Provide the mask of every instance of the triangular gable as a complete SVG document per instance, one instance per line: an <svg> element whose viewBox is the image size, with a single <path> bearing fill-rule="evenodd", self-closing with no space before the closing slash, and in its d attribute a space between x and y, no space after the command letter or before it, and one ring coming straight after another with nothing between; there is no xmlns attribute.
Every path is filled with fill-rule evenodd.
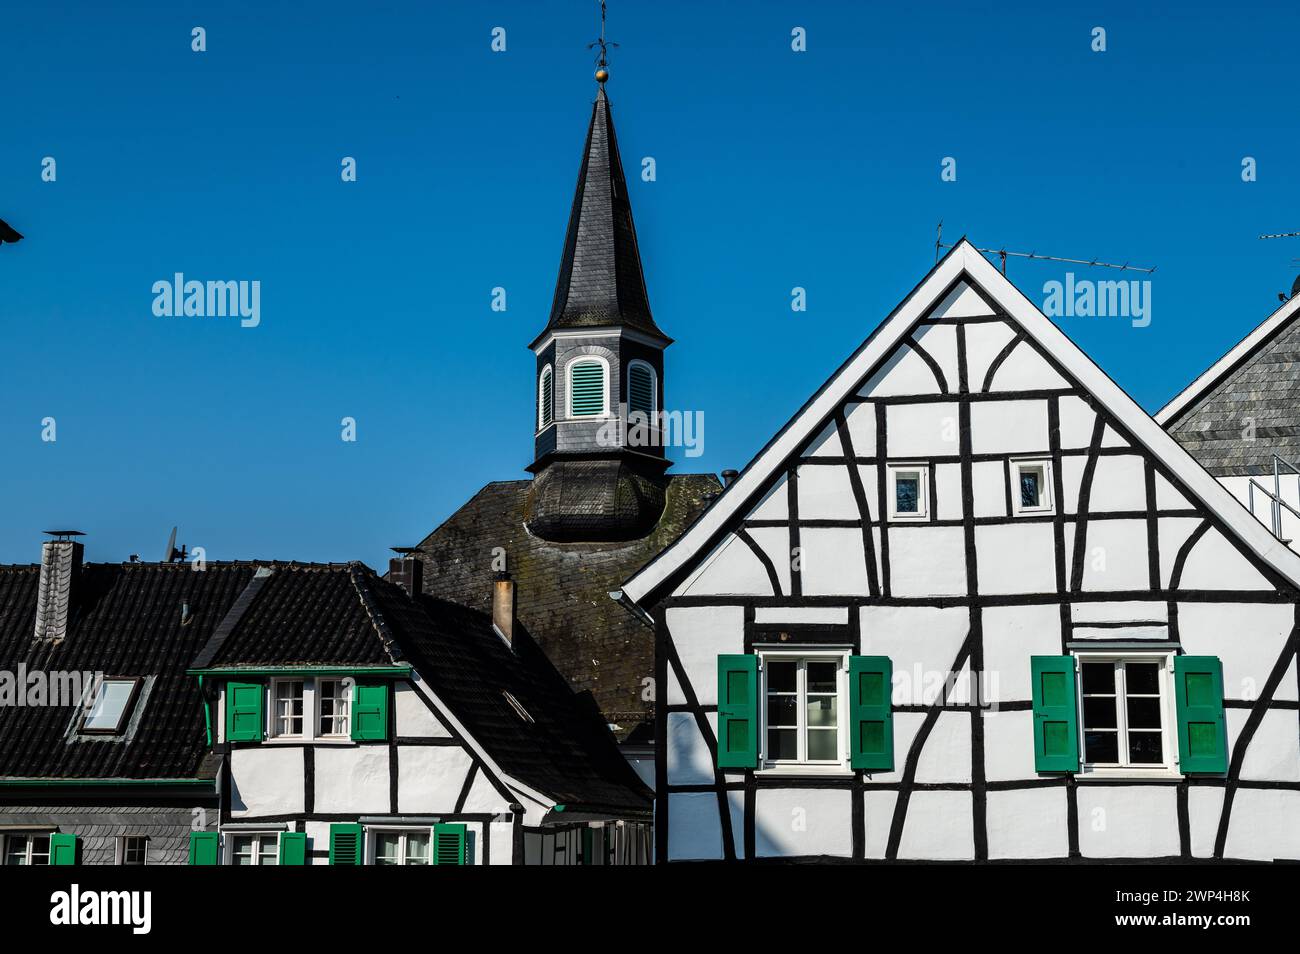
<svg viewBox="0 0 1300 954"><path fill-rule="evenodd" d="M1010 325L1005 344L987 343L987 354L968 354L968 365L985 370L981 381L977 369L966 386L973 391L985 390L995 376L1046 371L1041 365L1017 370L1014 362L1023 360L1025 349L1014 347L1021 337L1029 339L1096 401L1098 405L1173 475L1222 527L1275 572L1300 587L1300 556L1275 539L1246 509L965 239L961 240L728 487L722 496L677 541L623 585L623 597L641 604L706 560L719 557L718 546L736 517L768 495L789 461L815 442L842 405L865 383L877 393L887 393L891 376L900 376L899 389L910 388L930 374L930 393L956 393L960 386L946 367L948 350L942 319L997 312ZM849 420L839 432L868 434L867 422ZM1102 444L1121 439L1108 428Z"/></svg>

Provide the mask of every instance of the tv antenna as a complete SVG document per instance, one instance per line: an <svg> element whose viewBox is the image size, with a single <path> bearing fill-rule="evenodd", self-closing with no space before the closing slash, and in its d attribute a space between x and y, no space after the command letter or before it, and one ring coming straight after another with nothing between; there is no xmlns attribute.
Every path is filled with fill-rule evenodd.
<svg viewBox="0 0 1300 954"><path fill-rule="evenodd" d="M1294 281L1289 295L1283 292L1278 292L1278 300L1284 303L1300 294L1300 275L1298 275ZM1262 234L1257 237L1261 240L1265 240L1293 237L1300 237L1300 232L1296 231L1291 232ZM1292 263L1293 266L1297 264L1297 260L1293 258Z"/></svg>
<svg viewBox="0 0 1300 954"><path fill-rule="evenodd" d="M1109 268L1125 271L1134 271L1148 274L1156 272L1156 267L1149 267L1134 265L1127 263L1121 264L1104 262L1094 258L1089 260L1040 254L1035 251L1026 252L987 248L977 248L976 250L986 255L999 255L1002 274L1006 276L1008 256L1043 261L1050 261L1088 266ZM938 223L935 247L936 262L941 256L941 250L954 248L954 246L942 243L942 220Z"/></svg>

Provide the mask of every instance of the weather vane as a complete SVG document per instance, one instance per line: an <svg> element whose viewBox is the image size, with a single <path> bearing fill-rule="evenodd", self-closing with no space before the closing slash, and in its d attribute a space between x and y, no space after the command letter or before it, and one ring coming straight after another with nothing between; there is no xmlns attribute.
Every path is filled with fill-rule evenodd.
<svg viewBox="0 0 1300 954"><path fill-rule="evenodd" d="M608 80L607 61L608 47L618 47L618 43L607 40L605 35L606 17L606 0L600 0L600 22L601 28L600 37L586 46L589 50L598 47L600 52L597 58L597 69L595 77L599 83L603 84Z"/></svg>

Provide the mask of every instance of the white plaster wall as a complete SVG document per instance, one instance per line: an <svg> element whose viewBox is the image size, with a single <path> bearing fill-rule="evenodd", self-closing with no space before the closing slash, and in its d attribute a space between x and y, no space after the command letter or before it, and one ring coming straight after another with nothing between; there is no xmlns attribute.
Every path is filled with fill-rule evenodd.
<svg viewBox="0 0 1300 954"><path fill-rule="evenodd" d="M959 379L956 325L948 324L918 326L913 333L912 339L918 342L931 356L943 373L950 390L956 390Z"/></svg>
<svg viewBox="0 0 1300 954"><path fill-rule="evenodd" d="M719 606L715 607L673 607L666 611L665 622L684 670L701 705L717 705L717 655L722 654L741 654L744 650L744 611L742 607ZM668 704L683 704L687 701L680 689L669 685Z"/></svg>
<svg viewBox="0 0 1300 954"><path fill-rule="evenodd" d="M792 550L788 525L780 527L755 527L748 530L749 535L762 550L771 562L775 571L783 594L791 594Z"/></svg>
<svg viewBox="0 0 1300 954"><path fill-rule="evenodd" d="M996 373L989 389L991 394L1001 391L1016 391L1064 388L1070 386L1027 341L1022 341L1011 352Z"/></svg>
<svg viewBox="0 0 1300 954"><path fill-rule="evenodd" d="M1176 563L1178 554L1188 538L1203 521L1198 517L1185 518L1181 517L1161 517L1157 524L1157 535L1160 563L1161 583L1166 589L1170 586L1173 570Z"/></svg>
<svg viewBox="0 0 1300 954"><path fill-rule="evenodd" d="M513 823L491 822L490 827L491 856L487 863L494 865L509 865L513 863Z"/></svg>
<svg viewBox="0 0 1300 954"><path fill-rule="evenodd" d="M948 791L914 791L910 798L898 854L898 858L938 860L970 860L974 858L972 799L970 792Z"/></svg>
<svg viewBox="0 0 1300 954"><path fill-rule="evenodd" d="M1189 509L1192 505L1184 494L1176 488L1157 470L1155 474L1155 484L1157 508L1162 511L1169 510Z"/></svg>
<svg viewBox="0 0 1300 954"><path fill-rule="evenodd" d="M789 605L790 606L755 607L755 623L760 624L807 624L848 625L848 606L811 606Z"/></svg>
<svg viewBox="0 0 1300 954"><path fill-rule="evenodd" d="M933 373L921 357L909 347L902 347L895 351L872 376L857 394L864 398L910 395L938 394L938 386Z"/></svg>
<svg viewBox="0 0 1300 954"><path fill-rule="evenodd" d="M669 860L694 859L708 860L723 858L723 852L718 799L714 793L683 793L668 795L669 814L667 851Z"/></svg>
<svg viewBox="0 0 1300 954"><path fill-rule="evenodd" d="M983 595L994 595L1056 592L1054 529L1049 522L1025 522L1001 525L976 526L975 533L979 593Z"/></svg>
<svg viewBox="0 0 1300 954"><path fill-rule="evenodd" d="M893 717L894 725L894 771L876 771L868 773L868 786L874 783L891 784L902 780L907 754L910 750L914 739L925 719L925 714L921 712L895 712Z"/></svg>
<svg viewBox="0 0 1300 954"><path fill-rule="evenodd" d="M404 813L447 813L454 809L472 762L470 755L458 746L398 746L398 809ZM387 802L387 778L385 774L384 802ZM382 810L387 812L387 803Z"/></svg>
<svg viewBox="0 0 1300 954"><path fill-rule="evenodd" d="M730 533L718 546L702 567L686 583L681 592L691 596L708 595L773 595L770 580L761 562L748 546Z"/></svg>
<svg viewBox="0 0 1300 954"><path fill-rule="evenodd" d="M1140 519L1128 520L1090 519L1087 524L1084 557L1083 587L1084 591L1149 590L1150 577L1148 559L1146 521Z"/></svg>
<svg viewBox="0 0 1300 954"><path fill-rule="evenodd" d="M787 520L789 516L788 505L788 477L782 476L774 485L759 501L748 514L748 519L763 520Z"/></svg>
<svg viewBox="0 0 1300 954"><path fill-rule="evenodd" d="M711 783L715 780L713 758L693 714L682 712L669 712L667 716L667 762L668 784L681 785ZM716 713L705 714L716 739Z"/></svg>
<svg viewBox="0 0 1300 954"><path fill-rule="evenodd" d="M330 822L304 821L303 829L307 836L307 850L309 854L306 860L307 864L328 865L329 838ZM327 853L319 858L312 858L310 853L318 851Z"/></svg>
<svg viewBox="0 0 1300 954"><path fill-rule="evenodd" d="M1006 322L991 322L969 325L966 329L966 354L969 380L972 390L977 390L981 387L992 362L1014 335L1013 329Z"/></svg>
<svg viewBox="0 0 1300 954"><path fill-rule="evenodd" d="M1210 529L1194 545L1184 566L1180 587L1184 589L1222 589L1271 590L1272 586L1265 577L1248 562L1246 558L1215 529Z"/></svg>
<svg viewBox="0 0 1300 954"><path fill-rule="evenodd" d="M504 799L492 784L485 771L480 770L476 775L465 802L462 811L467 814L503 814L508 812L510 800Z"/></svg>
<svg viewBox="0 0 1300 954"><path fill-rule="evenodd" d="M963 607L881 606L861 606L860 613L861 646L863 655L884 655L891 659L893 670L893 704L898 705L933 704L969 631L969 612Z"/></svg>
<svg viewBox="0 0 1300 954"><path fill-rule="evenodd" d="M1064 396L1059 399L1060 437L1062 449L1071 449L1086 448L1090 446L1092 431L1095 425L1096 414L1084 400L1075 396Z"/></svg>
<svg viewBox="0 0 1300 954"><path fill-rule="evenodd" d="M1068 803L1065 788L1060 787L988 792L986 806L986 822L988 837L989 859L1034 859L1064 857L1068 855Z"/></svg>
<svg viewBox="0 0 1300 954"><path fill-rule="evenodd" d="M1005 464L1000 461L979 461L972 464L972 481L974 517L1007 517L1007 470Z"/></svg>
<svg viewBox="0 0 1300 954"><path fill-rule="evenodd" d="M232 786L231 791L231 814L233 818L291 814L304 812L304 754L302 748L265 744L260 746L232 749L230 756Z"/></svg>
<svg viewBox="0 0 1300 954"><path fill-rule="evenodd" d="M1279 860L1300 861L1300 792L1279 790L1238 789L1235 795L1224 852L1226 858L1268 861Z"/></svg>
<svg viewBox="0 0 1300 954"><path fill-rule="evenodd" d="M972 450L975 454L998 453L1023 454L1045 452L1049 450L1047 419L1047 402L1043 400L1000 400L974 402L971 407Z"/></svg>
<svg viewBox="0 0 1300 954"><path fill-rule="evenodd" d="M958 782L969 783L972 777L971 766L971 714L966 712L941 712L918 758L916 781L920 783L949 783ZM906 752L895 751L896 762L906 758Z"/></svg>
<svg viewBox="0 0 1300 954"><path fill-rule="evenodd" d="M826 424L818 434L808 442L802 456L814 457L821 456L839 457L845 454L837 431L836 422L832 420Z"/></svg>
<svg viewBox="0 0 1300 954"><path fill-rule="evenodd" d="M390 809L388 751L387 745L358 745L360 746L317 747L314 754L315 766L315 811L324 814L340 813L357 814L387 813Z"/></svg>
<svg viewBox="0 0 1300 954"><path fill-rule="evenodd" d="M897 791L873 791L868 788L864 795L864 859L883 859L886 854L894 810L897 800Z"/></svg>
<svg viewBox="0 0 1300 954"><path fill-rule="evenodd" d="M945 402L928 402L924 403L887 406L886 413L888 458L913 458L924 460L934 456L951 456L958 453L959 422L957 404ZM950 379L950 384L955 383L955 379Z"/></svg>
<svg viewBox="0 0 1300 954"><path fill-rule="evenodd" d="M934 512L938 520L952 520L961 519L964 515L964 506L962 496L961 469L959 464L939 464L934 466L935 478L935 489Z"/></svg>
<svg viewBox="0 0 1300 954"><path fill-rule="evenodd" d="M755 795L755 852L758 857L807 856L823 855L847 857L852 855L851 797L847 789L759 789Z"/></svg>
<svg viewBox="0 0 1300 954"><path fill-rule="evenodd" d="M876 439L876 414L875 405L870 402L847 404L845 412L846 424L855 455L861 457L875 457L877 452Z"/></svg>
<svg viewBox="0 0 1300 954"><path fill-rule="evenodd" d="M404 683L399 683L395 688L395 710L396 730L398 737L412 738L417 737L430 737L443 738L450 737L450 733L442 723L430 710L417 690Z"/></svg>
<svg viewBox="0 0 1300 954"><path fill-rule="evenodd" d="M1178 855L1180 851L1177 815L1177 794L1174 786L1130 786L1081 783L1077 788L1078 822L1080 853L1086 857L1158 857Z"/></svg>
<svg viewBox="0 0 1300 954"><path fill-rule="evenodd" d="M1243 780L1300 782L1300 734L1297 730L1297 716L1294 710L1270 710L1265 713L1246 750L1240 776ZM1226 712L1229 724L1236 723L1236 730L1233 734L1232 750L1235 754L1239 733L1249 713L1242 709L1230 709ZM1300 825L1300 817L1295 824Z"/></svg>
<svg viewBox="0 0 1300 954"><path fill-rule="evenodd" d="M1221 787L1199 786L1190 786L1188 790L1188 801L1190 848L1193 857L1212 858L1224 799L1224 791Z"/></svg>
<svg viewBox="0 0 1300 954"><path fill-rule="evenodd" d="M806 464L799 467L797 484L800 518L808 520L817 519L856 520L860 515L852 490L848 466L837 464Z"/></svg>
<svg viewBox="0 0 1300 954"><path fill-rule="evenodd" d="M982 714L985 733L985 766L986 778L989 782L1033 779L1038 777L1034 760L1033 713L1027 710L1007 711L984 710Z"/></svg>
<svg viewBox="0 0 1300 954"><path fill-rule="evenodd" d="M1126 511L1145 511L1147 507L1145 484L1145 465L1142 457L1134 455L1117 456L1098 456L1090 492L1089 509L1091 513Z"/></svg>
<svg viewBox="0 0 1300 954"><path fill-rule="evenodd" d="M1284 648L1295 620L1295 608L1293 604L1191 603L1178 603L1178 628L1184 651L1190 655L1208 655L1220 657L1222 667L1225 699L1252 700L1257 698ZM1274 696L1275 700L1296 701L1297 693L1295 666L1288 666Z"/></svg>
<svg viewBox="0 0 1300 954"><path fill-rule="evenodd" d="M1032 677L1030 659L1031 655L1059 655L1061 651L1061 628L1060 611L1056 604L983 608L981 616L983 636L985 675L982 683L988 702L1028 701L1032 699Z"/></svg>
<svg viewBox="0 0 1300 954"><path fill-rule="evenodd" d="M898 597L965 595L967 591L966 566L964 554L964 535L961 527L943 527L900 524L889 526L890 564L890 580L893 594ZM840 559L852 559L847 552ZM807 590L805 577L805 592L815 592Z"/></svg>
<svg viewBox="0 0 1300 954"><path fill-rule="evenodd" d="M804 527L800 535L802 592L807 595L868 595L869 589L863 545L862 531L855 528Z"/></svg>

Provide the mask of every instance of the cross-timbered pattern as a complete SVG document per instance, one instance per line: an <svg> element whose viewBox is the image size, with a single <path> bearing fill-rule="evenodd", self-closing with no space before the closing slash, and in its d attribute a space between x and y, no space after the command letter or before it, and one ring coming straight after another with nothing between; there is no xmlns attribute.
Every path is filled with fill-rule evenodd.
<svg viewBox="0 0 1300 954"><path fill-rule="evenodd" d="M1300 857L1300 745L1297 730L1297 600L1300 558L1280 544L967 242L946 257L683 536L623 586L622 599L654 615L661 706L657 714L656 860L807 859L902 861L1281 859Z"/></svg>

